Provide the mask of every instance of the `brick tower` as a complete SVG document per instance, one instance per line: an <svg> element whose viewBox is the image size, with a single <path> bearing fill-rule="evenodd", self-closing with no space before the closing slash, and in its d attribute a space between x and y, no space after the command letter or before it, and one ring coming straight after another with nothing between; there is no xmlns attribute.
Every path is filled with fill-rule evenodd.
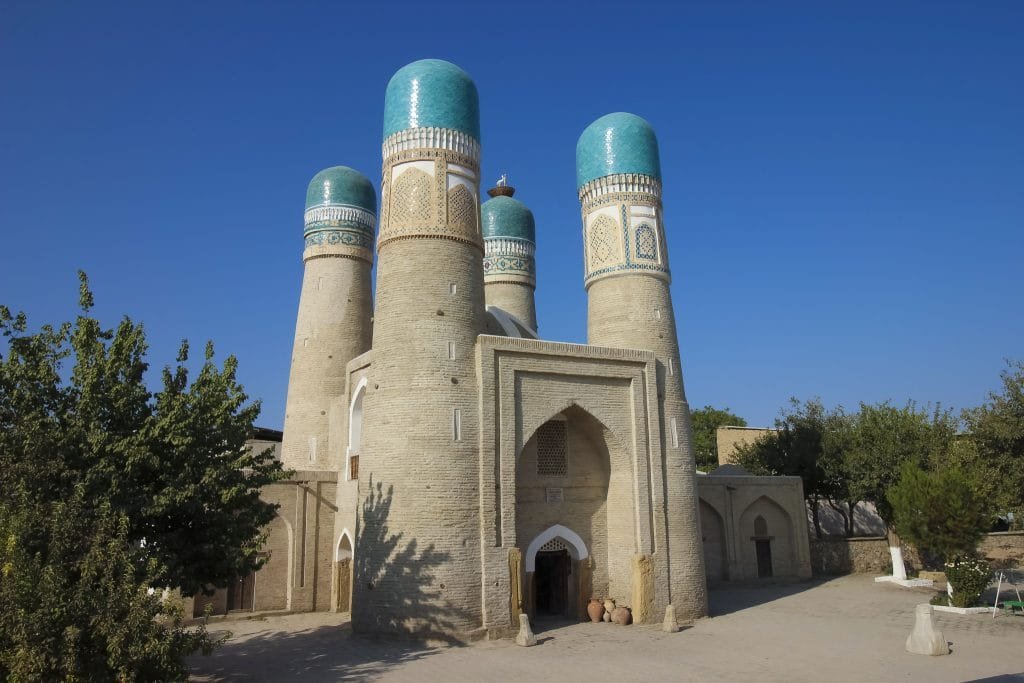
<svg viewBox="0 0 1024 683"><path fill-rule="evenodd" d="M665 467L665 499L655 502L654 515L662 520L656 562L665 563L669 578L669 599L678 617L685 619L707 615L707 600L689 409L685 398L675 320L670 290L670 270L662 215L660 159L655 132L644 119L629 113L612 113L598 119L584 130L577 144L577 187L582 209L586 290L588 294L588 343L592 345L650 350L656 354L662 457Z"/></svg>
<svg viewBox="0 0 1024 683"><path fill-rule="evenodd" d="M513 198L515 188L502 183L487 192L492 197L481 206L482 229L485 251L484 268L485 297L487 306L494 306L515 317L533 331L537 331L536 311L534 293L536 287L535 256L536 246L534 217L531 211L521 202Z"/></svg>
<svg viewBox="0 0 1024 683"><path fill-rule="evenodd" d="M304 219L305 248L303 253L304 271L289 380L281 457L286 468L298 470L337 470L341 463L336 462L328 443L328 418L330 401L344 394L347 362L371 348L371 284L372 250L376 220L376 194L366 177L351 168L336 166L317 173L308 186Z"/></svg>
<svg viewBox="0 0 1024 683"><path fill-rule="evenodd" d="M352 621L354 630L422 634L437 631L470 635L482 627L479 501L479 400L474 345L484 323L483 249L479 202L480 137L477 88L466 72L442 60L421 60L403 67L392 78L386 89L383 153L382 204L371 376L363 405L363 431L359 481L360 515L355 554Z"/></svg>

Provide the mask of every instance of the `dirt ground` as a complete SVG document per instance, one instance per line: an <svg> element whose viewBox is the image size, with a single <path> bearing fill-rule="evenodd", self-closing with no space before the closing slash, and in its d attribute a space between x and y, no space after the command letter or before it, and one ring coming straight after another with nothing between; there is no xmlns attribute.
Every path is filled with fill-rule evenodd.
<svg viewBox="0 0 1024 683"><path fill-rule="evenodd" d="M346 615L326 613L305 614L211 624L211 631L232 633L229 641L212 656L190 659L195 681L373 680L392 681L699 681L987 681L993 683L1024 682L1024 616L935 614L952 652L949 656L931 657L907 654L903 645L914 624L914 606L927 601L934 591L874 583L871 576L854 576L782 586L711 590L712 618L702 620L676 634L663 633L658 627L563 622L536 624L539 646L521 649L511 641L492 641L457 647L429 647L412 643L353 636Z"/></svg>

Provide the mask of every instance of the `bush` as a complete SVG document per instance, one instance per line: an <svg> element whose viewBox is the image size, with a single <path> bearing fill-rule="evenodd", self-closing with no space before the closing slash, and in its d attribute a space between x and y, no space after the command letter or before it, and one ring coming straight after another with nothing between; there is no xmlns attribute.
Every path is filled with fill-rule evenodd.
<svg viewBox="0 0 1024 683"><path fill-rule="evenodd" d="M991 581L991 569L985 561L979 558L967 557L958 559L945 565L945 572L947 579L953 588L953 594L951 600L952 605L956 607L972 607L981 605L980 597Z"/></svg>

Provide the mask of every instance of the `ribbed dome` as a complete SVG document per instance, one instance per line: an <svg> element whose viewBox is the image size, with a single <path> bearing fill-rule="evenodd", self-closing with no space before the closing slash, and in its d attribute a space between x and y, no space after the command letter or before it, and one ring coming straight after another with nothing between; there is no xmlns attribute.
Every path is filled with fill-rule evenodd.
<svg viewBox="0 0 1024 683"><path fill-rule="evenodd" d="M581 135L577 143L576 155L578 187L598 178L609 175L632 173L648 175L660 180L661 174L658 146L654 130L646 120L631 113L619 112L603 116L588 126Z"/></svg>
<svg viewBox="0 0 1024 683"><path fill-rule="evenodd" d="M367 178L357 171L345 166L336 166L321 171L314 176L307 189L306 208L328 205L342 205L355 206L366 210L376 215L376 194L373 186Z"/></svg>
<svg viewBox="0 0 1024 683"><path fill-rule="evenodd" d="M434 59L425 59L408 64L397 71L388 83L385 96L384 133L385 138L403 130L425 127L437 127L457 130L472 136L478 143L480 139L478 91L474 83L467 73L457 66L446 61Z"/></svg>
<svg viewBox="0 0 1024 683"><path fill-rule="evenodd" d="M535 243L535 222L532 212L521 202L511 197L505 196L497 196L481 204L481 212L482 234L485 239L502 237L524 239Z"/></svg>

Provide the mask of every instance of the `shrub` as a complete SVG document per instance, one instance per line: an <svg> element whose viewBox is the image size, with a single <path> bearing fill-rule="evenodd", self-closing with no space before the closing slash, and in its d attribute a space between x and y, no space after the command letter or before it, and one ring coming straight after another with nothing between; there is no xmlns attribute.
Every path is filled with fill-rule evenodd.
<svg viewBox="0 0 1024 683"><path fill-rule="evenodd" d="M951 600L952 605L958 607L972 607L981 605L980 597L991 581L991 570L988 564L980 558L964 557L945 564L945 572L947 579L953 588L953 594Z"/></svg>

